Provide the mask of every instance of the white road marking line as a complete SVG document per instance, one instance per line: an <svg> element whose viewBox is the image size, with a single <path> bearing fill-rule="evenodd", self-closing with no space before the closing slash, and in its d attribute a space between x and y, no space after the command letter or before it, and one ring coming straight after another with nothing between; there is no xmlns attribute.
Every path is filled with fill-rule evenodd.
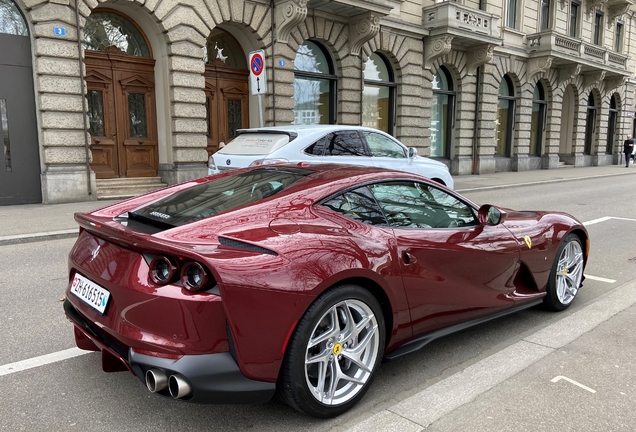
<svg viewBox="0 0 636 432"><path fill-rule="evenodd" d="M93 351L87 351L76 348L72 348L65 350L37 357L32 358L17 362L4 365L0 365L0 376L6 375L45 365L91 353Z"/></svg>
<svg viewBox="0 0 636 432"><path fill-rule="evenodd" d="M583 223L584 226L587 226L602 222L604 222L613 218L611 217L603 217L589 221Z"/></svg>
<svg viewBox="0 0 636 432"><path fill-rule="evenodd" d="M611 283L615 283L616 281L616 280L599 277L586 274L585 273L585 278L602 282Z"/></svg>
<svg viewBox="0 0 636 432"><path fill-rule="evenodd" d="M602 222L604 222L612 219L636 222L636 219L630 218L615 217L605 216L607 217L603 217L589 221L583 223L584 226L587 226Z"/></svg>
<svg viewBox="0 0 636 432"><path fill-rule="evenodd" d="M575 381L564 376L556 376L550 381L554 383L555 383L562 379L571 383L579 387L592 393L596 393L596 391L586 386Z"/></svg>

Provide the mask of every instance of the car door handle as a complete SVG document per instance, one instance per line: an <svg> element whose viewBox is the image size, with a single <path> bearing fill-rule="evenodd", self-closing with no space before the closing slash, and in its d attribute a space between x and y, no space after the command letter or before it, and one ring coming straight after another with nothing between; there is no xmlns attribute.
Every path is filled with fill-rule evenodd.
<svg viewBox="0 0 636 432"><path fill-rule="evenodd" d="M417 262L417 258L413 255L407 252L403 252L402 257L404 263L408 265L413 264Z"/></svg>

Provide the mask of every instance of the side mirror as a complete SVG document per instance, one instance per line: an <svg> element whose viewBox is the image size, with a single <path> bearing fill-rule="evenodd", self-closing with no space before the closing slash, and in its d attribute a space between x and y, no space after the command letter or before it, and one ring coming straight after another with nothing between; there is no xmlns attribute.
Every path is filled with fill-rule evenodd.
<svg viewBox="0 0 636 432"><path fill-rule="evenodd" d="M409 147L408 150L408 158L410 159L414 159L418 154L418 153L417 149L413 147Z"/></svg>
<svg viewBox="0 0 636 432"><path fill-rule="evenodd" d="M483 225L490 225L492 226L500 224L504 222L507 216L506 212L494 206L489 204L485 204L480 207L478 212L478 216L479 222Z"/></svg>

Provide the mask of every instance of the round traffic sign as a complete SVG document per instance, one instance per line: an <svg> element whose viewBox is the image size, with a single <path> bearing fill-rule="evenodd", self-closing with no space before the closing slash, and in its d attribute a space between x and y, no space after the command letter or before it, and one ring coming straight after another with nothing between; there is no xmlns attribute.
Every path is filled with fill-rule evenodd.
<svg viewBox="0 0 636 432"><path fill-rule="evenodd" d="M263 58L260 53L255 53L252 57L251 61L250 62L250 67L251 71L254 76L258 76L263 72L264 68L264 62Z"/></svg>

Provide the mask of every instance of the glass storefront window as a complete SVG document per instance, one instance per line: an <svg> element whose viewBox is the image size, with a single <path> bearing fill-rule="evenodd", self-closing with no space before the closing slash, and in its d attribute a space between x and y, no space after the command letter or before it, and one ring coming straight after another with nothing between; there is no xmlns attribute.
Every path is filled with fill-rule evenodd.
<svg viewBox="0 0 636 432"><path fill-rule="evenodd" d="M300 45L295 57L294 64L295 75L294 84L294 124L335 124L335 98L336 78L333 72L330 61L323 49L314 42L307 40Z"/></svg>
<svg viewBox="0 0 636 432"><path fill-rule="evenodd" d="M440 67L433 78L432 86L433 88L433 97L431 109L431 140L430 157L450 157L450 148L451 130L454 120L454 102L455 94L453 87L452 79L449 73L444 67Z"/></svg>
<svg viewBox="0 0 636 432"><path fill-rule="evenodd" d="M540 155L543 141L543 132L545 127L546 104L543 87L542 87L541 83L537 83L533 97L531 122L530 141L530 146L529 155Z"/></svg>
<svg viewBox="0 0 636 432"><path fill-rule="evenodd" d="M28 36L28 29L25 21L20 12L12 0L0 0L0 33L22 36Z"/></svg>
<svg viewBox="0 0 636 432"><path fill-rule="evenodd" d="M499 89L496 128L496 142L495 155L500 156L510 156L511 154L514 121L515 101L514 90L511 79L506 74L501 81Z"/></svg>
<svg viewBox="0 0 636 432"><path fill-rule="evenodd" d="M392 135L395 122L395 111L394 107L395 93L395 84L392 77L391 72L386 61L378 54L374 52L369 58L365 64L364 73L364 83L362 105L362 125L368 127L376 128Z"/></svg>

